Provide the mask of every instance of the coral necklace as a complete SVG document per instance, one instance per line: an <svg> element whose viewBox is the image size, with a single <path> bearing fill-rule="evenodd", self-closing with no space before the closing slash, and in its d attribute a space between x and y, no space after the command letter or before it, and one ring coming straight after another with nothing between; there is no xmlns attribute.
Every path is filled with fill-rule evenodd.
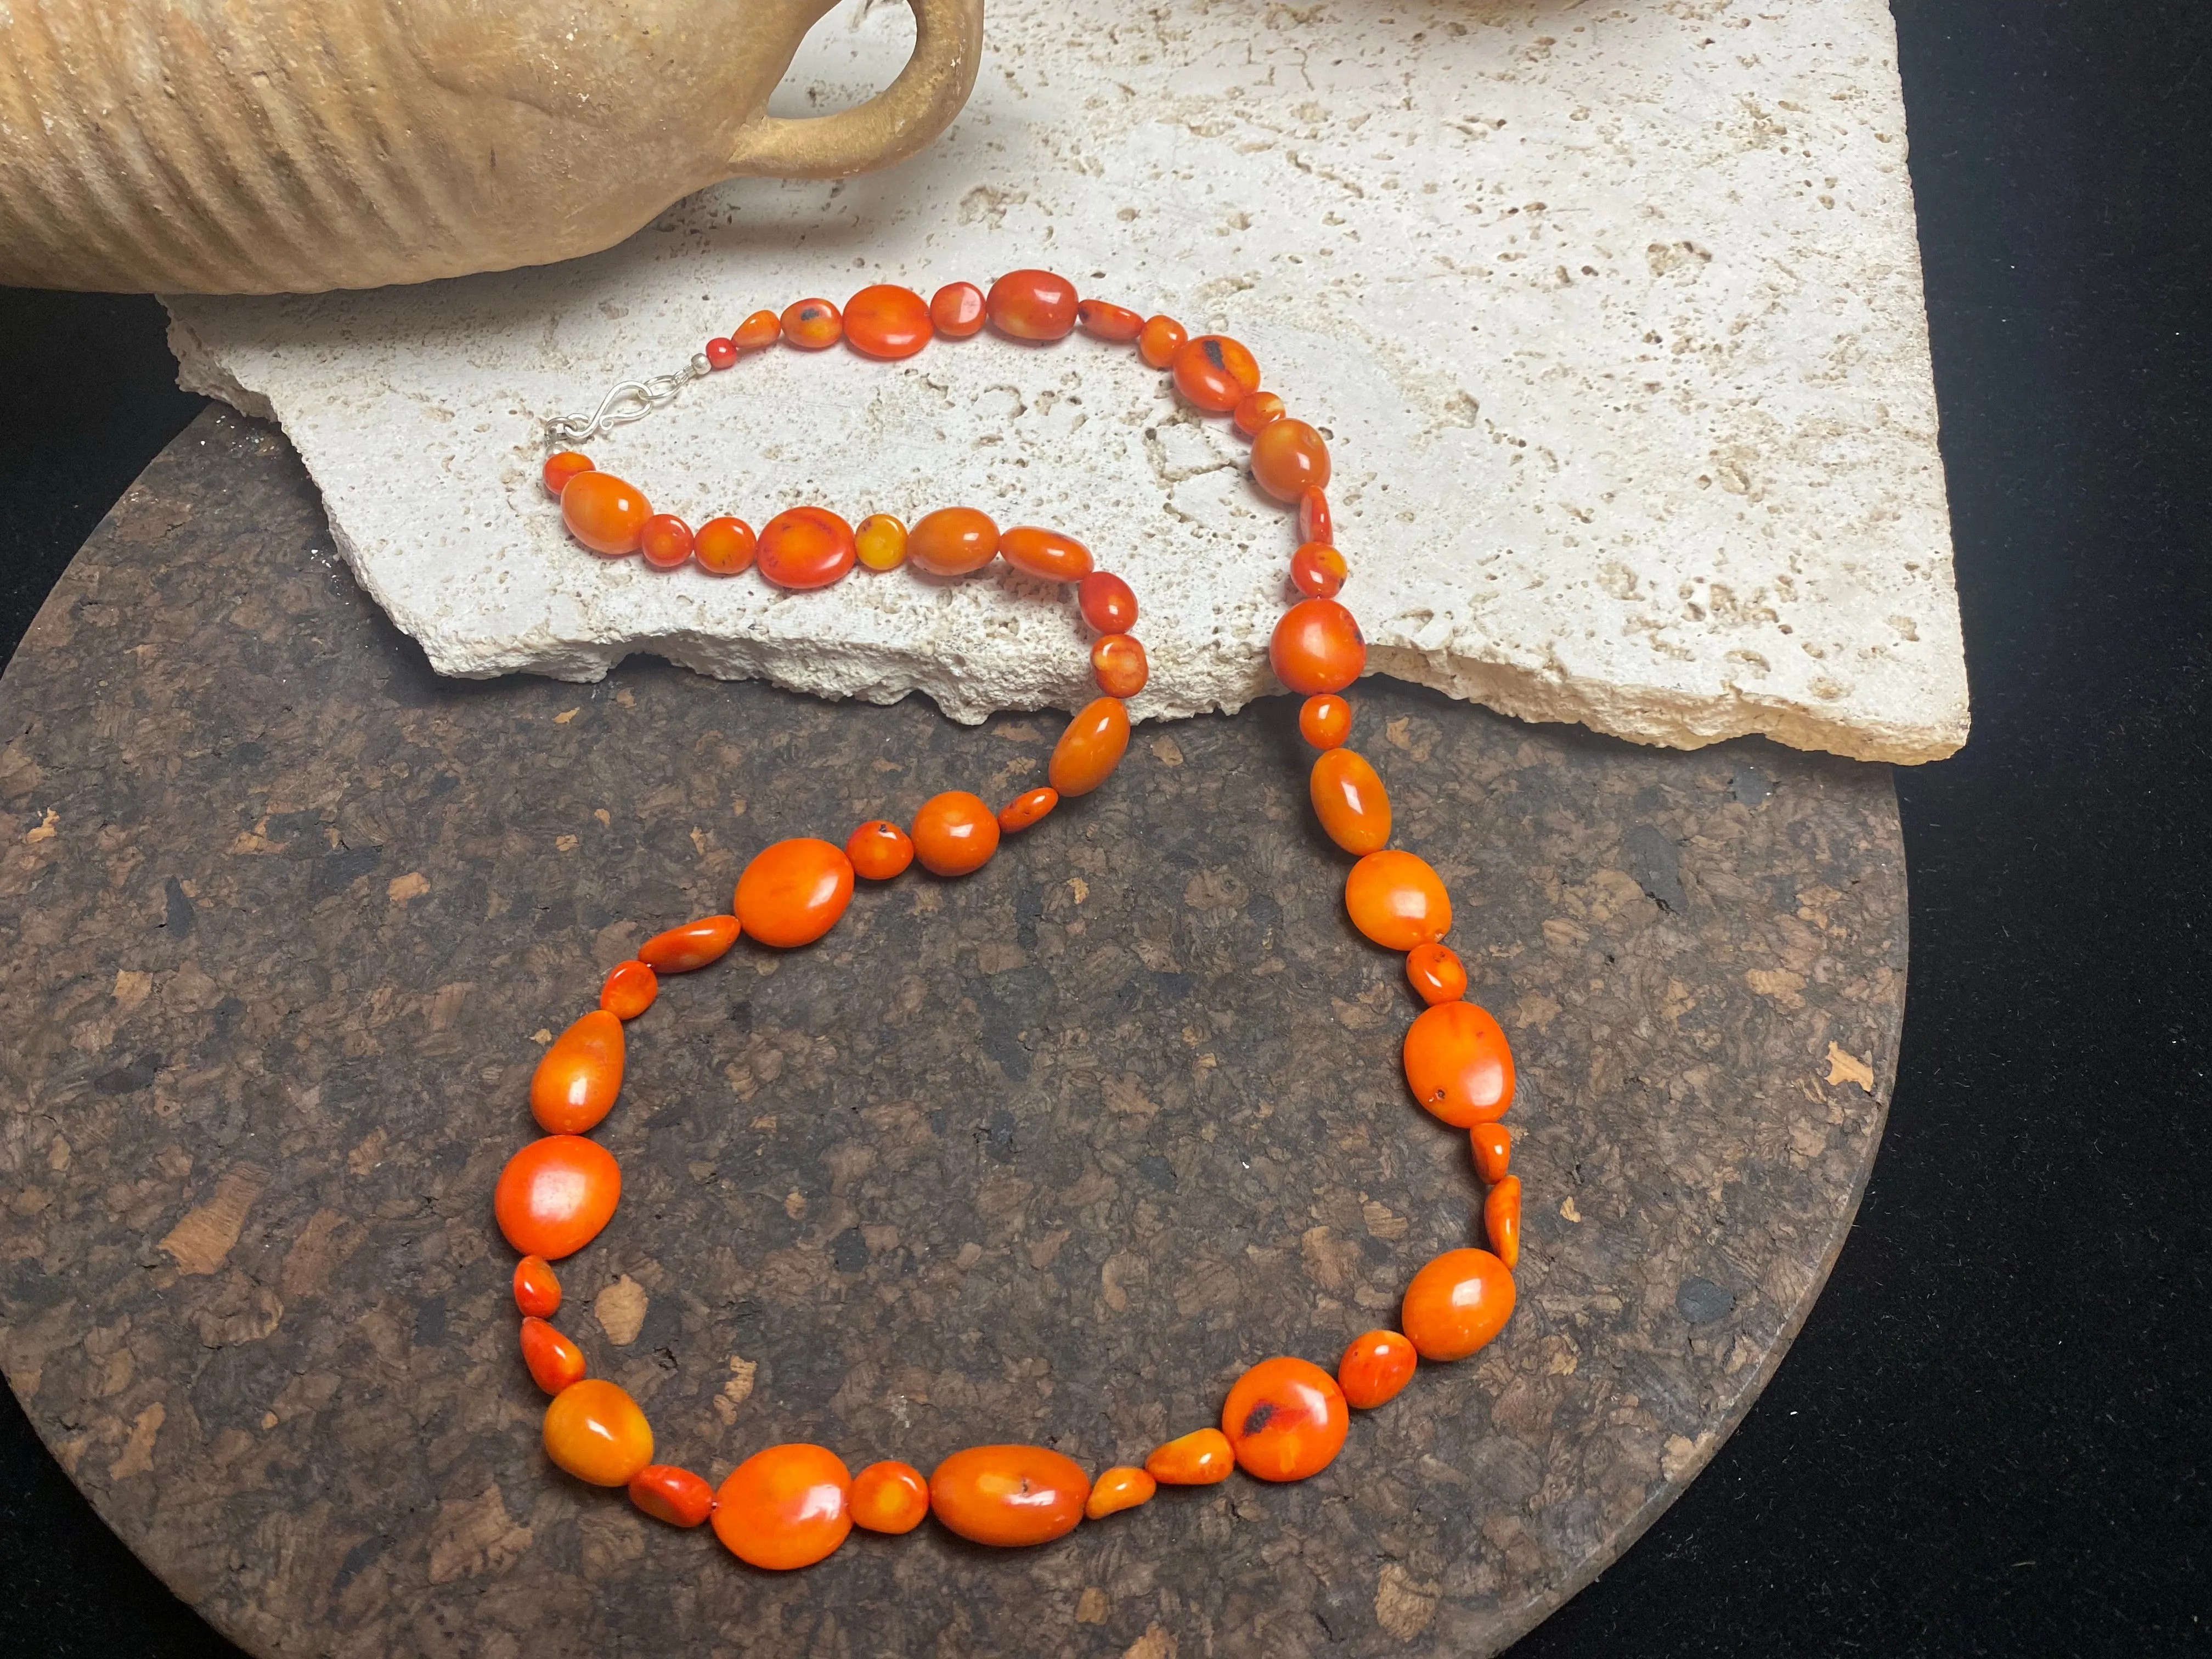
<svg viewBox="0 0 2212 1659"><path fill-rule="evenodd" d="M936 576L967 575L1001 557L1026 575L1074 586L1102 695L1074 716L1053 750L1047 787L1029 790L996 811L974 793L948 791L924 803L908 830L881 819L860 825L845 842L791 839L764 848L742 872L733 909L663 932L606 977L599 1004L555 1040L533 1075L531 1108L545 1135L514 1155L494 1197L499 1229L523 1257L514 1275L522 1353L533 1380L550 1395L542 1436L552 1462L586 1483L626 1487L638 1509L680 1528L708 1522L728 1549L754 1565L789 1570L835 1552L854 1525L886 1534L912 1531L929 1513L966 1539L1001 1547L1039 1544L1152 1498L1158 1484L1211 1484L1242 1470L1270 1482L1305 1479L1328 1466L1346 1438L1350 1410L1377 1407L1407 1385L1419 1360L1448 1361L1470 1355L1498 1334L1513 1310L1521 1199L1503 1117L1514 1096L1514 1064L1502 1030L1464 996L1468 974L1447 946L1451 904L1440 877L1418 855L1389 848L1390 800L1375 769L1345 744L1352 714L1340 693L1364 668L1364 644L1351 613L1334 599L1346 577L1324 492L1331 463L1320 432L1287 415L1243 344L1092 299L1051 273L1022 270L982 289L954 283L930 299L889 284L866 288L843 310L819 298L750 316L732 337L712 339L682 374L616 386L595 413L553 421L550 441L572 445L671 402L681 387L780 341L805 350L846 343L879 360L909 357L939 335L963 339L989 326L1021 341L1054 342L1075 331L1136 348L1197 409L1229 416L1251 440L1253 477L1297 513L1300 542L1289 573L1299 594L1272 635L1270 660L1283 685L1305 696L1298 728L1316 750L1310 797L1327 834L1351 855L1345 902L1360 933L1406 957L1406 973L1425 1006L1405 1037L1403 1067L1414 1097L1440 1120L1470 1132L1489 1249L1455 1249L1423 1266L1407 1288L1399 1331L1375 1330L1352 1342L1332 1373L1301 1358L1273 1358L1249 1370L1230 1391L1220 1419L1097 1477L1049 1448L1000 1444L952 1451L927 1477L905 1462L877 1462L854 1475L836 1454L811 1443L774 1445L744 1460L716 1489L695 1472L654 1462L655 1437L637 1403L611 1382L588 1378L583 1352L549 1322L562 1297L550 1263L587 1246L614 1215L622 1179L613 1156L586 1135L615 1105L624 1067L624 1025L653 1004L661 976L706 968L744 937L780 950L811 945L839 921L859 878L889 882L916 860L940 878L975 872L1000 843L1107 781L1127 748L1125 702L1148 678L1133 592L1071 537L1047 528L1004 529L972 507L943 507L908 527L881 514L853 526L824 508L805 505L776 514L758 532L727 516L691 528L569 448L543 468L571 537L597 554L733 576L750 568L784 589L828 587L860 563L882 573L908 561Z"/></svg>

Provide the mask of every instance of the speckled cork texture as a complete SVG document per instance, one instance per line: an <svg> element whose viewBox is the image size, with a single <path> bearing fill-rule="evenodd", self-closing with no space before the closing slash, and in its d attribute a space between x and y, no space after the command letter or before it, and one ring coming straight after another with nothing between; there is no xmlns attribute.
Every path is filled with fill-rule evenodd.
<svg viewBox="0 0 2212 1659"><path fill-rule="evenodd" d="M1361 688L1356 739L1394 789L1401 836L1451 882L1475 998L1504 1021L1522 1064L1516 1164L1529 1200L1519 1313L1483 1354L1424 1372L1311 1482L1183 1491L1030 1553L858 1534L819 1569L771 1577L550 1469L489 1204L501 1163L526 1135L534 1034L558 1030L648 929L724 906L741 862L768 839L905 813L944 786L1005 795L1040 774L1057 720L1006 715L963 729L921 702L842 706L637 663L594 686L439 679L336 562L312 486L273 428L204 416L123 499L53 593L2 681L0 928L0 1362L40 1434L126 1542L228 1635L259 1656L1366 1656L1495 1652L1606 1565L1700 1469L1779 1360L1843 1239L1881 1130L1904 999L1905 884L1887 771L1747 739L1689 756L1510 720L1380 678ZM1326 1362L1394 1310L1411 1272L1478 1225L1467 1145L1407 1099L1395 1056L1413 1008L1395 957L1364 945L1340 915L1342 859L1312 826L1287 698L1142 732L1112 784L1015 840L979 875L866 891L821 946L779 957L744 945L635 1024L624 1099L601 1131L629 1183L614 1225L564 1270L564 1328L650 1411L663 1455L718 1479L750 1451L788 1438L921 1463L977 1440L1045 1440L1097 1468L1210 1419L1241 1366L1280 1352Z"/></svg>

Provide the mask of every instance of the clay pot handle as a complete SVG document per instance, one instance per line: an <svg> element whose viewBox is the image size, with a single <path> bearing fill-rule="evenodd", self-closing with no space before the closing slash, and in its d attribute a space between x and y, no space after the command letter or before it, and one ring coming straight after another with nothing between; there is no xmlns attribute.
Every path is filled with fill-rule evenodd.
<svg viewBox="0 0 2212 1659"><path fill-rule="evenodd" d="M923 147L947 126L964 105L976 78L982 41L983 0L907 0L916 19L917 37L912 58L891 85L866 103L826 117L788 120L763 115L742 129L729 163L732 173L821 178L842 177L902 159Z"/></svg>

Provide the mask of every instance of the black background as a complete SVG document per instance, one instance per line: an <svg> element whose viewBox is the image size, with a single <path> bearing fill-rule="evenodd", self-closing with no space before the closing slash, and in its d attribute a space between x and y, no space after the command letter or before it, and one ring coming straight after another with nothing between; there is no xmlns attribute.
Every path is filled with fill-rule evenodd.
<svg viewBox="0 0 2212 1659"><path fill-rule="evenodd" d="M2212 6L2198 3L1897 3L1901 58L1976 726L1960 757L1898 774L1912 885L1911 990L1891 1124L1855 1231L1793 1354L1712 1467L1620 1564L1516 1650L1516 1659L1569 1655L2159 1654L2212 1651L2212 1206L2201 1194L2212 1145ZM11 646L105 508L198 406L175 391L154 301L0 291L0 629ZM0 1389L0 1651L13 1656L234 1655L106 1533Z"/></svg>

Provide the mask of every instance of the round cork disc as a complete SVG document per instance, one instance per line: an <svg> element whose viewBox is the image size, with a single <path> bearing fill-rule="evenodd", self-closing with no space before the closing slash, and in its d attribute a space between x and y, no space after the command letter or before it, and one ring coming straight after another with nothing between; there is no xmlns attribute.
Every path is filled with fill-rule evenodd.
<svg viewBox="0 0 2212 1659"><path fill-rule="evenodd" d="M824 1565L775 1576L556 1473L544 1458L489 1194L506 1158L532 1133L526 1087L545 1040L594 1002L600 974L661 926L726 908L742 864L769 840L907 816L941 788L1004 799L1040 781L1060 715L1012 715L962 729L921 704L835 705L635 660L600 684L439 681L335 557L309 482L273 429L211 412L149 468L71 566L5 673L0 972L0 1361L41 1435L114 1529L216 1626L256 1655L1334 1656L1494 1652L1589 1581L1684 1487L1744 1413L1802 1320L1843 1240L1880 1134L1905 993L1905 883L1888 773L1752 740L1677 754L1514 721L1381 679L1360 686L1354 738L1394 789L1398 839L1445 876L1475 999L1503 1020L1520 1062L1515 1162L1527 1199L1517 1314L1486 1351L1422 1372L1312 1480L1182 1489L1035 1551L989 1552L929 1524L902 1539L857 1533ZM623 1102L598 1133L625 1169L623 1206L600 1240L562 1265L562 1327L650 1413L659 1456L718 1480L746 1455L784 1440L921 1466L974 1443L1043 1442L1098 1470L1213 1420L1242 1367L1282 1352L1332 1365L1349 1338L1389 1323L1419 1265L1480 1236L1468 1141L1410 1100L1397 1053L1415 1006L1395 958L1350 930L1340 899L1346 866L1309 811L1291 699L1139 732L1112 783L1008 842L981 873L867 888L821 945L781 955L744 943L635 1023Z"/></svg>

